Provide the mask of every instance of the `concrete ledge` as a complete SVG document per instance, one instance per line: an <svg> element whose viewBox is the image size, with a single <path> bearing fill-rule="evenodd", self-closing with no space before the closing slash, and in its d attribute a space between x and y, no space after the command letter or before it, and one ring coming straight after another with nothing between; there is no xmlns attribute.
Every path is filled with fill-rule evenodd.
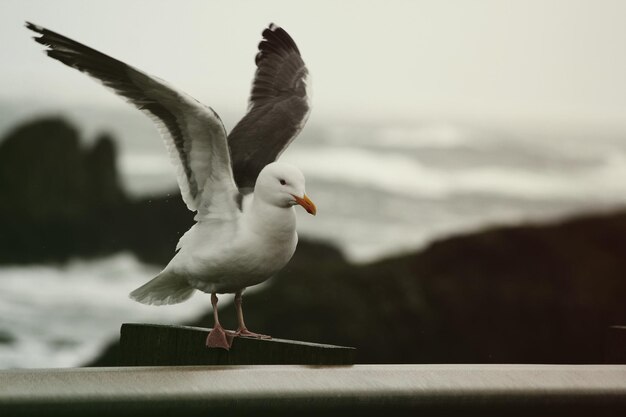
<svg viewBox="0 0 626 417"><path fill-rule="evenodd" d="M355 348L279 339L264 340L241 337L234 338L230 351L222 349L208 349L204 344L210 329L185 326L180 326L145 324L123 324L121 329L120 346L120 366L167 366L190 365L284 365L290 364L311 365L345 365L354 363Z"/></svg>
<svg viewBox="0 0 626 417"><path fill-rule="evenodd" d="M144 415L156 416L229 415L419 415L513 415L626 416L626 366L618 365L392 365L356 365L331 367L291 366L235 366L173 367L94 368L51 370L22 370L0 371L0 416L36 415L97 415L101 416Z"/></svg>

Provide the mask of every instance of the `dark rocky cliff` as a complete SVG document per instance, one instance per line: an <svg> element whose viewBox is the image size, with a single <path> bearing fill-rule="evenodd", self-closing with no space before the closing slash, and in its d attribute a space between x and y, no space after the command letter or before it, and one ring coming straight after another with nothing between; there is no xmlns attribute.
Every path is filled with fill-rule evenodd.
<svg viewBox="0 0 626 417"><path fill-rule="evenodd" d="M113 138L103 134L89 147L82 143L75 128L62 119L46 118L19 126L0 141L0 263L62 262L72 257L97 257L128 249L147 262L163 264L169 260L180 234L192 225L192 218L179 197L132 200L125 195L116 166L116 150Z"/></svg>

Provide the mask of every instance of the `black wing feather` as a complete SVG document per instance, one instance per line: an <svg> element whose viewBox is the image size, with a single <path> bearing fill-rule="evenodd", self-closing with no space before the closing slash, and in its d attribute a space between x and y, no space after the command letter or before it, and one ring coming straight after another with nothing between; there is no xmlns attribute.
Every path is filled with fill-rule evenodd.
<svg viewBox="0 0 626 417"><path fill-rule="evenodd" d="M37 42L50 48L46 52L48 56L80 71L85 72L101 81L104 85L113 89L140 109L146 111L160 120L168 131L175 145L180 156L183 169L189 183L189 192L194 200L200 192L192 171L188 163L188 153L182 131L174 114L158 101L146 96L144 89L135 84L134 80L143 78L144 74L118 60L48 29L26 22L26 27L42 36L32 38Z"/></svg>
<svg viewBox="0 0 626 417"><path fill-rule="evenodd" d="M257 67L251 93L248 112L232 131L228 137L235 180L241 190L248 191L253 188L259 173L266 165L274 161L300 132L308 116L310 109L307 94L307 79L308 71L301 57L299 49L289 34L283 29L271 23L262 33L263 39L259 44L255 60Z"/></svg>

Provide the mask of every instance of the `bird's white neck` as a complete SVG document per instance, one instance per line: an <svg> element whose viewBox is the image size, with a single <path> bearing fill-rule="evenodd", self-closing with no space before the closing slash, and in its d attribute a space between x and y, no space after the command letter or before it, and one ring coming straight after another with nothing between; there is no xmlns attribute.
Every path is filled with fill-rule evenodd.
<svg viewBox="0 0 626 417"><path fill-rule="evenodd" d="M294 207L280 207L269 203L259 198L252 197L248 205L244 205L244 214L247 223L252 231L262 236L275 239L292 239L296 231L296 217Z"/></svg>

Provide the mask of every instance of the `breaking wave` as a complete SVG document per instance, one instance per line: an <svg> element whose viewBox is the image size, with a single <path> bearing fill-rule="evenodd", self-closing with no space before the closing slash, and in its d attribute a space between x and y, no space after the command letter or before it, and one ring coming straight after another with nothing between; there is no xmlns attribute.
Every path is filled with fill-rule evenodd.
<svg viewBox="0 0 626 417"><path fill-rule="evenodd" d="M461 194L489 195L523 199L573 199L590 198L626 200L626 158L618 154L607 157L596 165L581 167L573 166L568 169L550 170L530 167L526 169L494 165L460 169L449 169L427 166L414 158L397 153L382 153L364 149L350 148L312 148L291 152L286 160L300 167L308 178L317 178L333 182L347 182L360 187L368 187L421 198L442 199Z"/></svg>
<svg viewBox="0 0 626 417"><path fill-rule="evenodd" d="M2 287L0 294L0 369L13 368L64 367L79 366L96 357L119 331L122 322L153 322L176 323L194 319L210 308L209 299L198 295L183 304L157 307L143 305L129 299L128 292L155 276L160 270L141 263L128 253L114 256L92 261L74 261L64 266L3 266L0 270L0 280Z"/></svg>

